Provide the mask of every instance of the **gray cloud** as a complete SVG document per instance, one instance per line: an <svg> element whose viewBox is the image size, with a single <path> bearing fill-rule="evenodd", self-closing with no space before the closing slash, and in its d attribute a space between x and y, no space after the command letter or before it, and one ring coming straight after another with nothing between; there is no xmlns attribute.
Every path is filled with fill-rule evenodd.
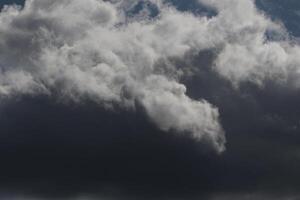
<svg viewBox="0 0 300 200"><path fill-rule="evenodd" d="M181 57L190 50L202 46L202 23L206 23L206 19L202 19L187 13L182 13L158 1L153 3L160 9L160 16L155 19L139 19L127 22L124 11L136 2L125 3L118 1L113 3L93 0L83 1L45 1L27 0L23 9L16 7L5 7L0 16L1 30L1 39L0 43L1 55L1 82L0 91L3 96L23 94L38 94L43 93L51 95L54 91L59 93L65 99L71 99L77 101L87 97L107 107L118 104L125 108L134 109L136 103L140 104L154 123L164 131L174 130L181 133L188 132L196 139L207 138L218 151L223 151L225 141L223 131L219 121L219 114L217 108L203 100L193 100L186 95L186 87L178 81L178 76L182 71L171 67L172 75L167 68L163 73L157 73L159 68L158 62L173 57ZM183 25L179 28L178 23Z"/></svg>
<svg viewBox="0 0 300 200"><path fill-rule="evenodd" d="M27 2L26 8L6 7L1 14L0 38L1 89L0 120L1 190L19 194L20 200L68 199L153 199L299 199L299 129L298 59L298 43L287 32L281 23L272 21L254 5L253 1L200 1L215 11L214 15L204 16L181 12L160 2L151 1L148 6L143 5L136 15L136 6L140 1L112 1L105 3L101 1L87 1L87 6L80 1L36 1ZM219 156L207 152L206 141L221 151L225 141L219 120L219 115L228 140L227 151ZM151 7L159 10L159 15L149 16ZM18 199L18 195L2 195L4 199ZM196 141L180 135L184 133L193 134ZM111 112L120 107L124 110L120 112ZM143 117L145 112L153 124Z"/></svg>
<svg viewBox="0 0 300 200"><path fill-rule="evenodd" d="M71 99L77 101L87 97L110 109L113 104L118 104L125 108L134 109L137 102L144 108L148 116L157 126L166 131L189 132L195 138L200 139L204 137L208 138L216 149L220 151L224 149L225 140L223 131L219 121L219 111L207 101L190 99L186 94L186 87L178 81L185 75L185 68L171 65L157 64L164 62L173 57L182 58L188 53L209 49L218 52L213 66L216 72L231 81L237 88L242 81L250 81L262 86L266 80L272 80L298 87L298 77L300 48L295 41L289 38L284 27L279 23L271 20L258 10L252 0L228 0L224 1L200 0L200 3L216 10L217 15L209 18L205 16L197 16L190 13L178 11L171 6L161 1L149 1L159 9L159 15L154 18L149 17L151 11L143 10L142 14L137 17L127 17L126 12L134 7L140 1L113 1L109 2L90 0L85 2L79 1L45 1L27 0L24 9L16 7L5 7L0 16L1 30L1 38L0 47L1 51L0 62L1 72L0 91L3 96L46 93L51 95L54 91L59 93L62 99ZM267 37L268 33L272 39Z"/></svg>
<svg viewBox="0 0 300 200"><path fill-rule="evenodd" d="M63 189L55 196L77 196L92 185L96 194L102 186L110 182L115 187L131 190L130 186L145 189L145 194L154 193L160 196L170 192L172 197L181 194L186 199L213 194L210 199L274 199L278 190L279 199L294 199L293 193L298 194L299 166L299 112L297 108L299 80L299 46L296 38L291 37L280 22L273 21L264 13L256 8L253 0L200 0L199 3L215 10L215 15L205 16L180 11L161 1L142 1L150 4L133 15L135 7L140 1L117 1L75 0L50 1L28 0L24 8L6 6L0 15L0 99L13 104L1 107L2 132L12 133L13 137L2 135L1 151L5 158L3 174L13 178L2 179L1 183L8 188L10 179L14 188L21 187L30 194L33 187L42 197L53 192L59 181ZM227 132L227 152L218 157L199 152L199 144L180 136L186 133L202 143L208 142L218 151L224 151L225 140L223 128ZM89 108L72 109L67 106L50 104L54 100L64 103L70 101L80 104L86 100L102 106L106 112L93 105ZM19 104L14 102L15 96L33 96L31 100L22 100ZM150 120L159 130L143 121L141 113L146 114ZM127 111L118 115L111 111L120 107ZM158 10L158 15L151 16L151 6ZM176 133L174 138L160 132ZM73 169L60 169L65 165L72 165ZM33 134L21 145L27 133ZM14 144L23 151L15 152ZM32 183L27 186L21 184L27 181ZM38 156L47 159L41 163ZM39 102L45 95L49 99ZM35 179L37 170L41 178ZM116 134L130 132L127 136ZM93 155L85 160L83 155ZM18 165L25 165L24 169L19 169ZM130 126L130 119L135 124ZM47 172L38 171L45 168ZM23 115L28 113L27 120ZM24 157L29 159L23 163ZM158 134L157 139L152 133Z"/></svg>

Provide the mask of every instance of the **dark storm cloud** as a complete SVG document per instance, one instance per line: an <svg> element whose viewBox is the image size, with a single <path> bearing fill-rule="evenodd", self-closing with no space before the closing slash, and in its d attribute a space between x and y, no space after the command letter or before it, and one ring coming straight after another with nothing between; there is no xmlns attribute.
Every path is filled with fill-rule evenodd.
<svg viewBox="0 0 300 200"><path fill-rule="evenodd" d="M87 200L100 199L205 199L211 200L238 199L299 199L300 140L299 77L299 47L296 40L290 37L282 24L274 22L259 11L252 0L200 0L203 9L193 11L195 15L186 12L189 8L177 2L179 11L160 1L85 1L44 1L32 0L22 10L7 6L0 17L1 26L0 85L1 100L0 109L0 178L0 192L3 198L11 200L70 199ZM218 155L224 149L225 141L222 131L226 132L226 151Z"/></svg>
<svg viewBox="0 0 300 200"><path fill-rule="evenodd" d="M1 187L4 194L20 194L30 199L73 199L87 197L91 199L208 199L284 199L297 199L300 175L298 171L300 166L298 114L297 105L300 96L286 89L271 85L262 89L250 83L244 84L239 92L230 83L210 70L210 64L215 55L212 51L202 52L189 62L183 61L187 66L203 62L207 64L198 71L197 75L183 82L190 88L187 94L194 98L205 98L217 106L222 114L221 121L227 133L227 150L222 155L218 155L204 144L199 143L185 136L163 133L144 117L143 108L138 108L136 113L120 110L116 112L104 110L92 101L81 104L63 105L50 97L26 98L7 102L2 106L1 111L1 134ZM198 87L202 88L200 93Z"/></svg>

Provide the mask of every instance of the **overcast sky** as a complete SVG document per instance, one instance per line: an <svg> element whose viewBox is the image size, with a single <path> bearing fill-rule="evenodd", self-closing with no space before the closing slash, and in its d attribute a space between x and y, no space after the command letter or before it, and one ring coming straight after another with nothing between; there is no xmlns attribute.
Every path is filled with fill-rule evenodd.
<svg viewBox="0 0 300 200"><path fill-rule="evenodd" d="M117 200L122 199L177 200L253 200L295 200L300 199L300 106L300 32L299 21L300 3L296 0L281 1L269 0L111 0L28 0L24 1L0 0L0 95L0 198L7 200Z"/></svg>

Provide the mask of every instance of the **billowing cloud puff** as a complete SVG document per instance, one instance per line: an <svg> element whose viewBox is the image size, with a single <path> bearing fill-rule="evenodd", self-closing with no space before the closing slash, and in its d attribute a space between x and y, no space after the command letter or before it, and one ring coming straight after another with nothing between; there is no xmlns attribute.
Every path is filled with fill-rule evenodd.
<svg viewBox="0 0 300 200"><path fill-rule="evenodd" d="M200 34L206 32L206 18L201 19L191 14L180 12L159 2L153 2L161 12L155 19L145 17L128 20L125 12L137 1L127 2L126 4L122 1L109 2L97 0L73 0L51 1L27 0L24 8L12 7L5 7L0 16L0 67L1 71L0 92L1 96L8 96L22 94L38 94L43 93L51 95L59 94L58 98L79 101L88 98L104 106L111 107L116 104L127 109L134 109L136 104L141 105L150 119L161 129L167 131L171 130L181 133L188 133L197 139L206 138L219 151L223 151L225 141L223 131L219 121L219 114L217 109L204 100L193 100L186 95L186 87L177 81L182 70L175 68L161 70L162 66L158 63L173 57L183 57L188 51L205 47L205 35Z"/></svg>
<svg viewBox="0 0 300 200"><path fill-rule="evenodd" d="M270 80L282 82L287 82L292 78L291 74L299 73L298 72L300 62L299 58L300 50L299 46L294 41L290 39L284 27L278 22L273 22L257 9L253 0L226 0L222 1L208 0L200 0L200 3L211 7L217 10L218 14L210 20L209 25L211 33L214 37L214 41L220 40L219 49L219 53L215 63L216 71L233 82L236 86L243 81L250 81L261 85L266 80Z"/></svg>

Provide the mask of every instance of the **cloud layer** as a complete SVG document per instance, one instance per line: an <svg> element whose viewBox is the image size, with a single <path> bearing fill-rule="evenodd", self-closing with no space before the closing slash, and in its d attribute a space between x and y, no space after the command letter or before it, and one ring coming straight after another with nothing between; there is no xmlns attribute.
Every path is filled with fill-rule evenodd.
<svg viewBox="0 0 300 200"><path fill-rule="evenodd" d="M51 199L76 199L75 197L90 197L114 199L203 199L297 199L299 195L300 142L299 75L299 40L291 35L281 22L271 20L269 16L258 9L253 0L214 0L186 1L200 7L189 11L179 1L115 0L108 1L92 0L65 0L57 1L27 0L24 8L13 6L5 7L0 16L0 159L0 195L4 198L23 196ZM224 131L226 134L226 151L217 156L207 149L207 143L221 153L225 147ZM177 2L176 9L170 2Z"/></svg>

